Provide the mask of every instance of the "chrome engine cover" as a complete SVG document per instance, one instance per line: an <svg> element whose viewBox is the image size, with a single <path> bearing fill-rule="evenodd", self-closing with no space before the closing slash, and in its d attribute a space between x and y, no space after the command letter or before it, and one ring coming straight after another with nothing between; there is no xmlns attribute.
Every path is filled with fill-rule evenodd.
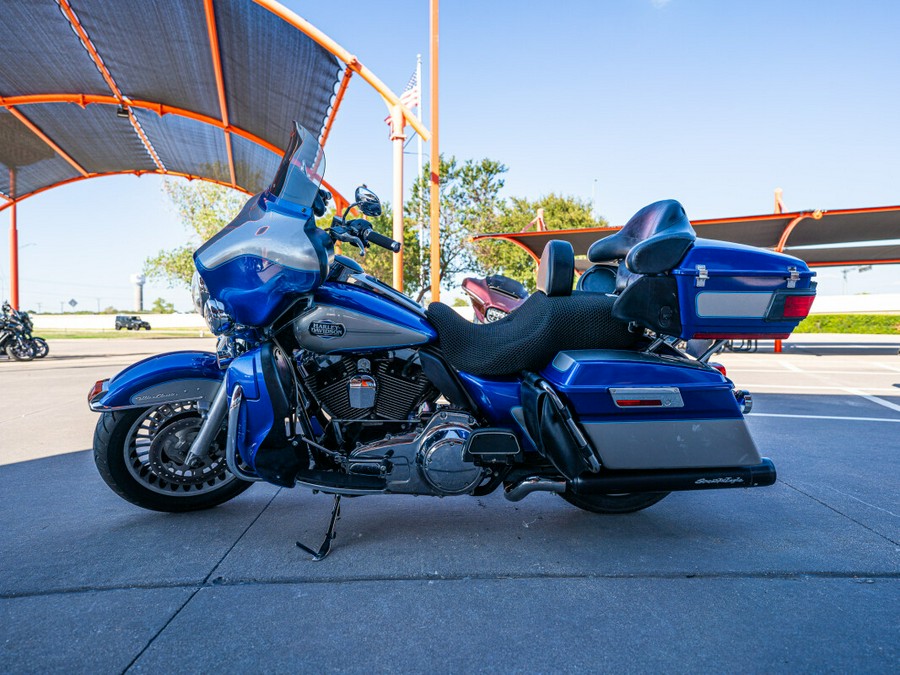
<svg viewBox="0 0 900 675"><path fill-rule="evenodd" d="M431 419L423 431L387 438L358 448L350 453L349 468L351 473L357 472L371 474L375 467L381 467L381 471L387 482L387 491L393 493L449 496L471 493L485 478L485 469L463 459L465 445L475 420L466 413L445 411L436 413Z"/></svg>

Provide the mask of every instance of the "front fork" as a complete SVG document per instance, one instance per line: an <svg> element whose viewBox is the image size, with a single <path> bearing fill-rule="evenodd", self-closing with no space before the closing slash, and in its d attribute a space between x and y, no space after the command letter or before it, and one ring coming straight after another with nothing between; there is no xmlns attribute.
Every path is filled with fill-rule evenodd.
<svg viewBox="0 0 900 675"><path fill-rule="evenodd" d="M228 408L226 380L223 378L210 405L200 429L192 444L185 461L186 465L193 468L199 465L208 456L210 445L218 433L227 413Z"/></svg>

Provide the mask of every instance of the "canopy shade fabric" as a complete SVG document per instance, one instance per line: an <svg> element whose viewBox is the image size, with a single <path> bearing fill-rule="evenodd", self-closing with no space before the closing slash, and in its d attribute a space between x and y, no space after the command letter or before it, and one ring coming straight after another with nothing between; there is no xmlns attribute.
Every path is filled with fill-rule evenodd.
<svg viewBox="0 0 900 675"><path fill-rule="evenodd" d="M810 211L730 218L721 218L692 221L697 237L728 241L782 251L800 258L812 266L823 266L900 263L900 244L887 242L900 239L900 206L824 211ZM555 238L571 242L577 256L585 256L591 244L620 230L620 227L609 227L483 235L474 239L500 239L510 241L522 247L538 260L547 241ZM576 260L578 267L584 270L589 264L584 260Z"/></svg>
<svg viewBox="0 0 900 675"><path fill-rule="evenodd" d="M154 172L211 180L252 193L261 190L273 176L294 119L318 135L323 131L344 67L340 60L315 40L263 6L249 0L154 0L150 2L122 2L118 0L2 0L0 31L0 208L55 185L100 175Z"/></svg>

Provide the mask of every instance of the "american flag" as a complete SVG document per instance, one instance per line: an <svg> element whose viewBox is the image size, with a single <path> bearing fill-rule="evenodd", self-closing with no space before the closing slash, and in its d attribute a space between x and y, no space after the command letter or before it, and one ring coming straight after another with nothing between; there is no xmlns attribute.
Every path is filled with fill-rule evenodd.
<svg viewBox="0 0 900 675"><path fill-rule="evenodd" d="M409 80L405 88L399 98L401 104L407 108L412 109L420 105L420 89L417 77L416 71L414 71ZM389 126L391 123L391 115L389 114L384 120Z"/></svg>

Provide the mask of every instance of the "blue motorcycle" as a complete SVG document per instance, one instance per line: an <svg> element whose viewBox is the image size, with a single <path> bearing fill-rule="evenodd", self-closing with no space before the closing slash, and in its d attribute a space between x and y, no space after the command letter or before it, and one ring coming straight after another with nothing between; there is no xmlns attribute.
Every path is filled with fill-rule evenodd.
<svg viewBox="0 0 900 675"><path fill-rule="evenodd" d="M218 339L217 352L185 351L150 357L95 385L88 396L91 409L101 414L94 437L95 461L102 477L122 498L150 510L180 512L212 507L231 499L258 481L334 494L334 507L323 545L315 550L299 545L319 560L329 552L342 495L410 494L440 496L483 496L499 488L513 502L535 491L553 492L579 508L602 514L624 514L652 506L672 491L769 486L777 479L773 463L760 455L743 419L752 403L709 358L728 339L785 338L808 313L815 294L814 275L800 259L759 249L697 238L681 205L669 199L641 209L620 232L595 242L588 254L601 285L573 291L575 260L570 243L549 241L538 268L538 290L507 316L489 324L472 324L441 302L425 308L366 273L354 260L334 253L334 242L399 251L401 244L375 232L366 220L334 216L328 229L316 227L332 195L320 187L325 161L315 137L297 124L271 187L250 199L236 218L195 252L194 301ZM367 217L381 215L380 200L363 186L356 191L354 208ZM699 359L678 348L690 339L713 341Z"/></svg>

